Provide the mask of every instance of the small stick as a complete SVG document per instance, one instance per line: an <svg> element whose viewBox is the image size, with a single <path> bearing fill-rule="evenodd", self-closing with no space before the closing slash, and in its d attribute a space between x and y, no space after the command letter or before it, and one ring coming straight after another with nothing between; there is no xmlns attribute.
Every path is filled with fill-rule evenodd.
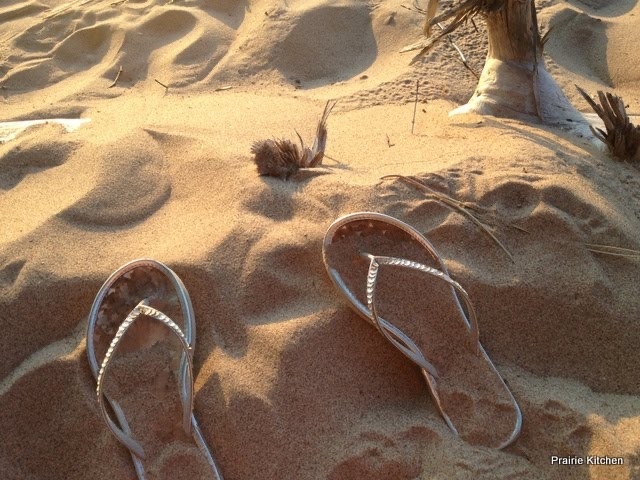
<svg viewBox="0 0 640 480"><path fill-rule="evenodd" d="M153 80L160 85L165 88L165 89L167 92L169 87L164 84L156 79Z"/></svg>
<svg viewBox="0 0 640 480"><path fill-rule="evenodd" d="M531 234L531 232L524 228L520 226L513 224L508 224L508 226L519 231L529 234Z"/></svg>
<svg viewBox="0 0 640 480"><path fill-rule="evenodd" d="M234 88L231 86L222 86L224 87L219 87L214 90L215 91L223 91L228 90Z"/></svg>
<svg viewBox="0 0 640 480"><path fill-rule="evenodd" d="M472 69L467 60L464 54L460 48L454 42L448 34L447 39L457 52L461 59L465 68L471 72L478 81L479 77L476 72ZM441 23L437 23L437 25L441 31L445 31L445 27Z"/></svg>
<svg viewBox="0 0 640 480"><path fill-rule="evenodd" d="M123 69L121 65L120 64L119 70L113 82L108 88L113 88L117 83L123 71Z"/></svg>
<svg viewBox="0 0 640 480"><path fill-rule="evenodd" d="M415 99L413 115L411 133L414 134L415 121L417 106L418 100L419 80L416 80L416 84Z"/></svg>
<svg viewBox="0 0 640 480"><path fill-rule="evenodd" d="M396 145L394 144L392 144L388 135L389 134L385 134L386 136L387 143L389 148L393 147L394 146Z"/></svg>

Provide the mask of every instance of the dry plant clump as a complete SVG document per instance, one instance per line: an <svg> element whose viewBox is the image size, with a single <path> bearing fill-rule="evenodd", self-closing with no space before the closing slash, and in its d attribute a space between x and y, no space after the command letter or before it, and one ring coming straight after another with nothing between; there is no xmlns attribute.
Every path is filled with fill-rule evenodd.
<svg viewBox="0 0 640 480"><path fill-rule="evenodd" d="M627 114L623 100L619 97L608 92L606 94L601 91L597 92L600 103L599 105L582 89L576 85L577 89L604 123L606 132L599 128L590 127L593 134L607 146L612 155L620 159L634 163L640 164L640 126L635 126L631 123Z"/></svg>
<svg viewBox="0 0 640 480"><path fill-rule="evenodd" d="M321 118L318 124L314 141L311 148L305 146L304 142L298 133L296 133L300 142L300 146L287 139L270 139L255 142L251 148L251 153L255 155L253 159L260 175L277 177L286 180L300 169L317 167L322 164L327 138L327 132L326 121L337 101L327 101Z"/></svg>

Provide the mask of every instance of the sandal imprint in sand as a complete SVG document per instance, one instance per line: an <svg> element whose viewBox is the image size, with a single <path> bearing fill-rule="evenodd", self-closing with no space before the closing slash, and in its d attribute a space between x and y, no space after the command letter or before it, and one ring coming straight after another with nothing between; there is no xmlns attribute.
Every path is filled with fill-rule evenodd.
<svg viewBox="0 0 640 480"><path fill-rule="evenodd" d="M480 409L491 415L492 422L485 425L486 429L494 428L494 422L508 410L512 411L514 427L496 447L502 449L513 443L521 433L522 415L516 400L479 342L479 330L475 310L467 293L461 285L451 278L443 261L431 243L414 228L390 216L378 213L362 212L344 216L333 222L326 233L323 245L323 257L326 269L333 283L358 314L374 326L383 336L421 369L439 413L453 432L458 435L458 429L445 410L460 408L456 403L465 404L472 417ZM378 286L380 272L383 268L388 270L418 272L424 277L434 277L448 285L453 296L456 313L463 321L463 334L467 340L465 347L467 357L464 362L457 360L467 375L470 366L478 366L481 359L491 375L489 381L496 390L501 389L502 403L481 398L474 401L472 396L451 386L449 378L443 379L447 396L443 397L442 386L439 381L457 368L451 367L454 357L444 350L452 344L432 342L433 351L429 350L427 357L409 336L382 316L378 299L380 287L386 290L395 289L404 294L405 284L388 280L384 288ZM462 433L463 438L473 443L490 444L485 435L472 430ZM415 256L420 253L424 260L401 258L389 253L401 251L404 246ZM405 289L416 288L416 283L410 280ZM471 384L466 387L477 387L485 393L486 387ZM448 324L439 330L458 328ZM394 307L399 310L405 306L394 303ZM426 358L434 355L439 358L430 360ZM437 268L426 265L435 262ZM461 354L459 347L454 353ZM462 423L458 417L456 424Z"/></svg>
<svg viewBox="0 0 640 480"><path fill-rule="evenodd" d="M151 348L168 333L172 334L180 343L180 358L178 376L182 414L182 429L186 435L191 435L217 480L222 480L222 476L193 414L193 368L192 357L195 344L195 319L191 301L183 283L173 271L162 263L148 259L139 259L125 264L110 276L100 289L93 303L89 317L87 336L87 354L92 372L97 382L96 393L103 418L111 431L130 451L138 479L142 480L146 478L142 462L145 458L145 452L141 444L133 438L132 431L119 403L104 392L104 383L116 352L120 349L128 353ZM162 310L181 317L184 324L184 331L167 315ZM117 422L112 419L107 410L107 402L117 418ZM103 358L98 363L98 354Z"/></svg>

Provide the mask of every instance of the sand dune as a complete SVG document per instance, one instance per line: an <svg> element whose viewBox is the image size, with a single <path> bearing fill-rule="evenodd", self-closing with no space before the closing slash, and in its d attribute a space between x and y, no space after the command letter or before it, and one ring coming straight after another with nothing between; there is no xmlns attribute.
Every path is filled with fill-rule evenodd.
<svg viewBox="0 0 640 480"><path fill-rule="evenodd" d="M420 34L421 16L402 7L402 1L322 0L148 0L108 1L10 0L0 7L0 121L81 117L90 120L71 132L55 123L33 126L0 145L0 412L0 477L10 479L136 478L129 454L108 431L100 416L85 350L86 319L99 286L122 263L145 256L165 262L181 277L193 301L197 323L195 414L226 479L634 479L640 470L640 342L639 259L594 253L593 243L640 250L640 178L636 167L610 159L595 143L558 129L475 115L448 118L447 112L468 99L477 83L447 41L418 63L396 52ZM418 369L353 312L330 283L322 261L322 241L329 224L340 216L357 210L391 214L423 232L441 253L452 276L466 288L477 310L482 343L523 408L524 424L521 438L504 452L456 439L439 416ZM588 109L572 84L622 93L632 113L640 110L640 68L636 62L640 12L637 2L553 1L541 2L540 23L554 28L546 49L549 69L578 109ZM302 171L287 181L257 176L249 150L254 141L269 138L311 138L327 99L339 100L328 121L327 156L322 169ZM148 462L150 478L201 478L203 461L188 440L155 450ZM469 220L396 179L380 179L386 175L411 175L440 192L485 208L482 217L513 256L513 260ZM471 26L453 36L477 71L482 68L486 47L481 22L478 36ZM417 338L430 338L429 322L446 317L446 297L433 295L433 310L405 319ZM551 465L551 455L623 457L624 466ZM419 78L419 101L412 135L413 100ZM122 356L119 369L126 377L128 357Z"/></svg>

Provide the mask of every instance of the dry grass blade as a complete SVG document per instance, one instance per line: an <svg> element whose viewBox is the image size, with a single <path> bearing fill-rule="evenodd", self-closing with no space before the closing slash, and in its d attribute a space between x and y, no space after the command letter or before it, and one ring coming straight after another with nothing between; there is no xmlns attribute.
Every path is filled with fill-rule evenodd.
<svg viewBox="0 0 640 480"><path fill-rule="evenodd" d="M613 256L619 256L623 257L640 259L640 251L621 247L609 246L610 245L599 244L583 243L586 249L591 252L596 253Z"/></svg>
<svg viewBox="0 0 640 480"><path fill-rule="evenodd" d="M437 201L465 216L470 220L491 238L506 254L513 263L515 263L513 256L497 237L490 231L489 227L478 219L471 211L480 212L484 210L481 207L467 202L462 202L444 194L437 192L424 184L412 178L400 175L389 175L381 178L384 179L397 179L420 190L426 194L426 197Z"/></svg>
<svg viewBox="0 0 640 480"><path fill-rule="evenodd" d="M323 113L316 130L316 135L310 152L308 163L305 167L312 168L321 164L326 146L327 136L327 129L326 124L328 117L335 106L337 102L335 101L327 101Z"/></svg>
<svg viewBox="0 0 640 480"><path fill-rule="evenodd" d="M431 22L435 16L437 11L439 0L427 0L427 6L424 12L425 14L424 34L426 38L430 35L432 26L433 25Z"/></svg>
<svg viewBox="0 0 640 480"><path fill-rule="evenodd" d="M401 53L420 49L424 50L417 56L418 58L436 44L444 35L440 35L430 38L431 27L435 24L439 27L440 31L444 31L447 27L445 27L440 23L436 23L432 22L436 12L438 0L430 0L426 10L421 9L414 1L413 8L411 8L401 5L405 9L419 13L426 16L424 31L425 38L413 44L402 49ZM470 66L463 52L451 38L448 34L446 36L450 43L458 53L465 67L479 80L479 76ZM474 28L478 32L477 26L471 17Z"/></svg>
<svg viewBox="0 0 640 480"><path fill-rule="evenodd" d="M465 21L456 17L452 23L439 33L428 38L424 38L417 42L401 49L399 53L404 53L417 50L420 50L418 57L422 56L428 52L432 48L442 39L459 27Z"/></svg>
<svg viewBox="0 0 640 480"><path fill-rule="evenodd" d="M120 77L123 72L123 68L124 67L120 66L117 74L114 80L111 85L107 88L112 88L116 86L118 81Z"/></svg>
<svg viewBox="0 0 640 480"><path fill-rule="evenodd" d="M540 40L540 46L542 47L546 46L545 45L548 41L550 37L550 33L551 33L554 27L553 26L549 28L548 28L546 32L542 36Z"/></svg>

